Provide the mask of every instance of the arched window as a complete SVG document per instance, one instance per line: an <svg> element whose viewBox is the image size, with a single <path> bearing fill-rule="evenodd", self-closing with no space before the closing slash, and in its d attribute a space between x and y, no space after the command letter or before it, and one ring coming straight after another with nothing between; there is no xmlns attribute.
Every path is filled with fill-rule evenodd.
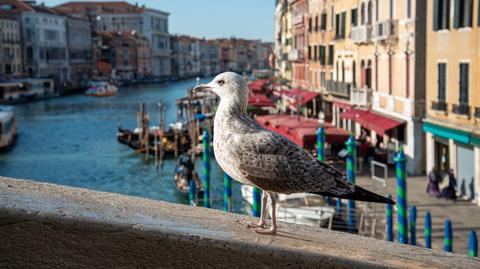
<svg viewBox="0 0 480 269"><path fill-rule="evenodd" d="M361 25L364 25L365 23L365 5L363 2L361 5Z"/></svg>
<svg viewBox="0 0 480 269"><path fill-rule="evenodd" d="M368 2L367 12L368 16L367 14L367 24L370 25L372 24L372 19L373 9L373 5L371 1Z"/></svg>
<svg viewBox="0 0 480 269"><path fill-rule="evenodd" d="M364 60L362 60L361 63L361 74L360 87L363 87L365 84L366 79L365 64Z"/></svg>
<svg viewBox="0 0 480 269"><path fill-rule="evenodd" d="M365 83L370 90L372 87L372 63L370 59L369 59L367 63L366 74L366 79Z"/></svg>

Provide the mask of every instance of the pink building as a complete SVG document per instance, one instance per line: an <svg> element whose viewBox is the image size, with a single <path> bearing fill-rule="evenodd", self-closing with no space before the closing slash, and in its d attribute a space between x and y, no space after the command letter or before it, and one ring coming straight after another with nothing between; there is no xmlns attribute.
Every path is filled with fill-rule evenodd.
<svg viewBox="0 0 480 269"><path fill-rule="evenodd" d="M307 46L307 23L308 11L307 4L308 4L306 0L293 0L291 5L292 9L292 34L293 38L292 42L293 48L288 54L288 58L292 63L292 87L308 88L308 80L307 75L308 71Z"/></svg>

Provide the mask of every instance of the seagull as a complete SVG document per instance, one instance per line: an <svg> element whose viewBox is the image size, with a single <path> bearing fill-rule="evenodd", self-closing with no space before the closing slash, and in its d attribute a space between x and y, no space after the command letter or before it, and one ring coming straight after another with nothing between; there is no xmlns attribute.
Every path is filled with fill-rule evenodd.
<svg viewBox="0 0 480 269"><path fill-rule="evenodd" d="M394 201L366 190L353 184L340 172L334 168L318 160L299 146L280 134L269 131L247 116L248 89L247 84L243 77L233 72L227 72L217 75L210 83L197 85L193 90L193 94L204 91L211 91L220 97L220 102L214 117L213 145L216 161L225 172L238 182L256 187L262 190L260 221L250 225L257 233L275 235L277 230L275 193L287 194L298 193L309 193L340 198L381 203L395 204ZM266 207L269 198L271 202L271 225L267 228L266 217Z"/></svg>

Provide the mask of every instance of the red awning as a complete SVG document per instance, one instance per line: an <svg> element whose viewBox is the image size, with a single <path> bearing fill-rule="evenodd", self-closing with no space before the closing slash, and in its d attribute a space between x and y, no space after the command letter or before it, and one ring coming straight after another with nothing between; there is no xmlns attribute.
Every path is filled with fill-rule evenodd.
<svg viewBox="0 0 480 269"><path fill-rule="evenodd" d="M345 119L355 120L361 116L366 114L370 112L366 110L353 109L349 109L351 110L347 110L347 111L340 114L340 118Z"/></svg>
<svg viewBox="0 0 480 269"><path fill-rule="evenodd" d="M318 119L293 116L291 115L268 115L266 116L260 116L256 117L257 122L267 129L280 134L286 137L301 147L309 149L314 149L317 137L316 135L319 125ZM345 130L336 127L328 123L325 122L326 142L332 144L339 144L343 143L348 139L349 133Z"/></svg>
<svg viewBox="0 0 480 269"><path fill-rule="evenodd" d="M352 109L340 114L340 117L344 119L350 119L355 121L367 129L375 131L378 134L382 136L386 133L385 132L398 126L404 123L403 121L400 121L386 117L370 111L364 110Z"/></svg>
<svg viewBox="0 0 480 269"><path fill-rule="evenodd" d="M259 80L250 81L248 84L248 88L253 91L256 92L262 92L263 90L263 88L267 82L267 80L261 79L257 79Z"/></svg>
<svg viewBox="0 0 480 269"><path fill-rule="evenodd" d="M351 109L352 107L352 105L350 104L345 103L337 101L334 101L332 102L334 106L345 109Z"/></svg>
<svg viewBox="0 0 480 269"><path fill-rule="evenodd" d="M275 106L273 102L265 95L261 94L256 94L251 90L249 91L248 104L250 105L258 107L264 107L268 106L273 107Z"/></svg>
<svg viewBox="0 0 480 269"><path fill-rule="evenodd" d="M299 98L301 99L301 105L304 105L312 100L318 96L319 94L318 92L304 91L306 90L297 89L293 89L285 93L287 96L294 99ZM295 106L295 101L293 101L291 105Z"/></svg>

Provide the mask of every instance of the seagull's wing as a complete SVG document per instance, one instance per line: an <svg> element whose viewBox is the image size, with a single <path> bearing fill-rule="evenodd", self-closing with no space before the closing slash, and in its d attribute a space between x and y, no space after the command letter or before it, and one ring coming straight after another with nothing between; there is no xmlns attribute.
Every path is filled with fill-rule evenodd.
<svg viewBox="0 0 480 269"><path fill-rule="evenodd" d="M326 193L333 195L345 195L354 192L354 185L346 179L342 173L330 166L317 160L294 143L279 134L271 132L259 126L255 126L255 131L238 134L232 149L238 159L237 168L247 180L264 190L282 193L289 193L304 192L315 193L319 192Z"/></svg>

